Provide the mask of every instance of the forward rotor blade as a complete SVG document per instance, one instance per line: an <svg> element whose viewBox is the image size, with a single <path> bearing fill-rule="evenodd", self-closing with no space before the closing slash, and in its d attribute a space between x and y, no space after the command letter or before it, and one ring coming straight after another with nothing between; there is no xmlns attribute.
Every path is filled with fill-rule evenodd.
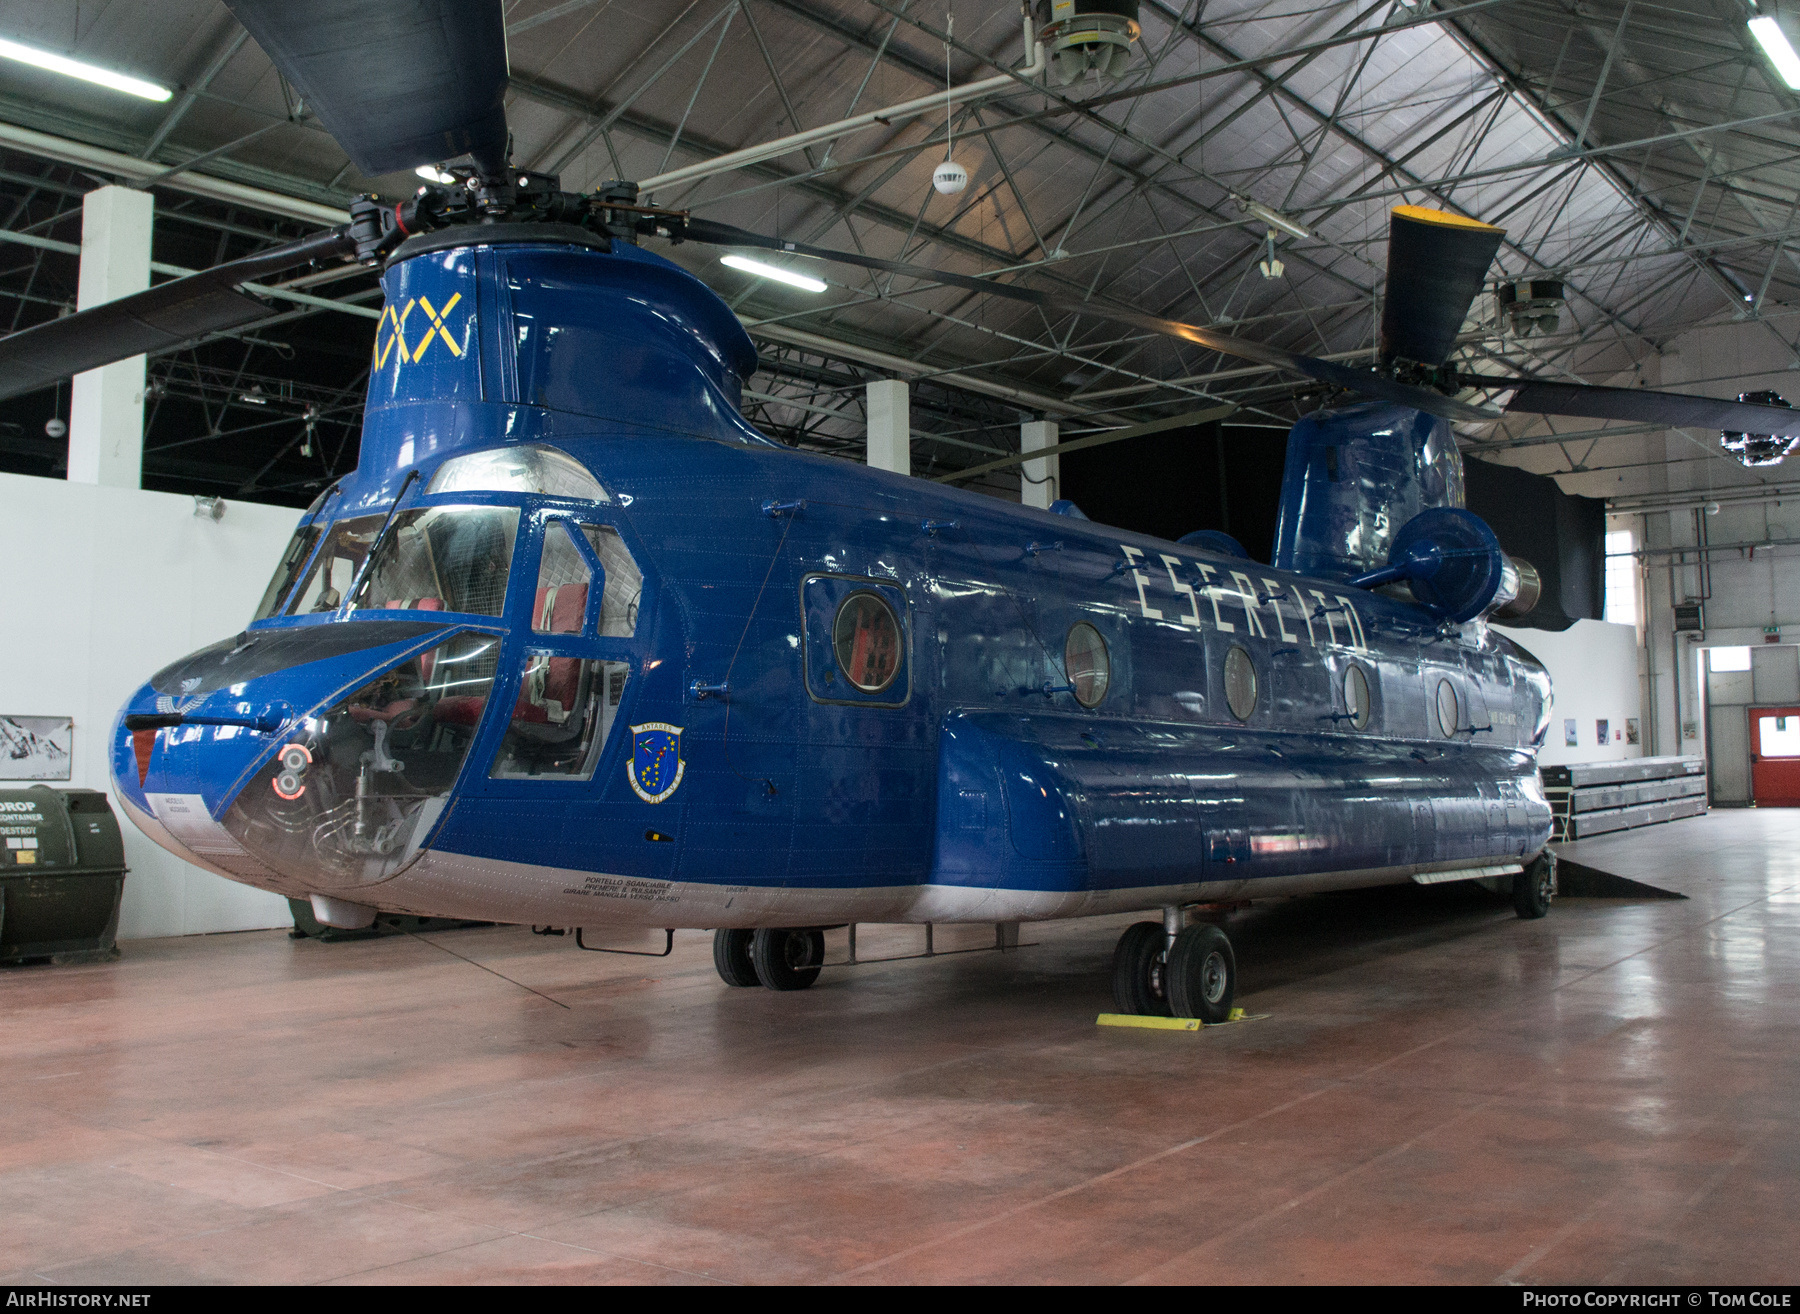
<svg viewBox="0 0 1800 1314"><path fill-rule="evenodd" d="M213 332L241 327L281 314L282 310L237 289L243 283L332 255L349 254L356 249L346 230L336 229L185 277L0 338L0 400L46 387L72 375L137 355L158 351Z"/></svg>
<svg viewBox="0 0 1800 1314"><path fill-rule="evenodd" d="M1436 368L1448 359L1474 299L1482 290L1488 270L1505 235L1503 229L1433 209L1404 205L1391 211L1386 288L1380 331L1380 358L1384 365L1400 358Z"/></svg>
<svg viewBox="0 0 1800 1314"><path fill-rule="evenodd" d="M1213 329L1025 287L885 259L785 241L709 220L688 218L684 238L710 244L758 247L925 280L1032 304L1061 313L1087 315L1113 323L1169 336L1229 355L1299 374L1361 395L1417 409L1455 421L1484 422L1499 418L1497 410L1463 403L1427 388L1402 383L1379 375L1229 335Z"/></svg>
<svg viewBox="0 0 1800 1314"><path fill-rule="evenodd" d="M508 70L501 0L225 0L228 6L364 175L373 177L470 153L484 177L499 177L506 167L508 134L503 102Z"/></svg>
<svg viewBox="0 0 1800 1314"><path fill-rule="evenodd" d="M1713 428L1724 432L1800 436L1800 410L1751 403L1645 390L1519 380L1504 408L1509 413L1535 413L1608 420L1641 421L1677 427ZM1480 387L1495 388L1508 386L1508 381L1466 374L1461 381Z"/></svg>

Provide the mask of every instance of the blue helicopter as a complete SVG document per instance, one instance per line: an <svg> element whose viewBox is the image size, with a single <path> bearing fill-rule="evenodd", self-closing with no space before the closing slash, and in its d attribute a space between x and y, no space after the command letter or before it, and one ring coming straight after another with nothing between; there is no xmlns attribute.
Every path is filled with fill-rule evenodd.
<svg viewBox="0 0 1800 1314"><path fill-rule="evenodd" d="M1554 894L1547 807L1534 767L1552 707L1544 668L1486 622L1530 611L1536 578L1466 509L1452 420L1496 414L1455 395L1473 387L1507 391L1507 408L1796 433L1796 413L1774 407L1459 374L1445 363L1503 234L1435 210L1395 212L1380 367L1359 371L1121 308L1078 308L1292 371L1350 395L1292 428L1273 563L1264 566L1218 533L1170 542L1089 522L1066 503L1050 513L785 448L743 420L740 392L758 362L742 326L702 282L639 244L645 237L763 247L890 270L1057 308L1049 292L769 239L645 204L628 183L577 196L507 166L499 4L420 4L449 36L395 71L402 7L231 0L231 7L368 175L466 152L474 165L396 206L367 198L344 227L0 340L0 394L272 313L246 282L324 259L380 261L386 302L375 344L359 466L307 509L248 628L154 673L122 709L110 746L122 809L157 844L228 878L312 902L322 922L365 926L381 911L584 928L711 928L724 982L796 990L818 978L827 928L860 923L1004 923L1147 911L1119 940L1112 983L1120 1010L1224 1021L1234 1002L1236 962L1227 936L1194 906L1405 882L1485 880L1537 918ZM396 93L381 117L367 112L372 85Z"/></svg>

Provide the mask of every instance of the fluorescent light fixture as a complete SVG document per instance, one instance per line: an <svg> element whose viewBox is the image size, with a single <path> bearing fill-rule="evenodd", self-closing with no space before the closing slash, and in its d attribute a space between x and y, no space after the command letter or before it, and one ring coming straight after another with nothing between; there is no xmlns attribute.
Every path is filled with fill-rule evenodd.
<svg viewBox="0 0 1800 1314"><path fill-rule="evenodd" d="M456 180L453 175L432 165L420 165L415 170L416 175L430 182L442 185L453 185Z"/></svg>
<svg viewBox="0 0 1800 1314"><path fill-rule="evenodd" d="M783 283L809 292L818 293L826 290L827 284L820 280L783 268L767 264L747 257L736 255L724 255L720 262L730 267L760 277Z"/></svg>
<svg viewBox="0 0 1800 1314"><path fill-rule="evenodd" d="M1312 235L1309 229L1272 208L1246 197L1237 197L1239 208L1258 221L1298 239L1309 239Z"/></svg>
<svg viewBox="0 0 1800 1314"><path fill-rule="evenodd" d="M172 98L172 90L110 70L4 39L0 39L0 58L5 58L157 102L165 102Z"/></svg>
<svg viewBox="0 0 1800 1314"><path fill-rule="evenodd" d="M1765 15L1749 20L1748 27L1788 87L1800 91L1800 56L1796 52L1774 17Z"/></svg>

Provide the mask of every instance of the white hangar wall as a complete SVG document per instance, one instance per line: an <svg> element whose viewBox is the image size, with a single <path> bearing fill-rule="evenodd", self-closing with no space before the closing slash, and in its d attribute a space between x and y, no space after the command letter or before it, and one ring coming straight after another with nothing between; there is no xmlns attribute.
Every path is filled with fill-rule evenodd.
<svg viewBox="0 0 1800 1314"><path fill-rule="evenodd" d="M195 517L193 497L0 473L0 561L6 562L5 641L0 644L0 714L74 717L72 785L111 791L107 760L108 740L115 716L130 692L161 665L242 629L251 617L299 515L294 509L230 501L220 522ZM292 925L285 900L202 871L150 843L120 814L128 868L119 932L122 939Z"/></svg>
<svg viewBox="0 0 1800 1314"><path fill-rule="evenodd" d="M1561 632L1522 628L1495 627L1545 664L1554 684L1554 702L1551 723L1538 759L1540 765L1613 761L1645 755L1640 695L1638 630L1635 626L1583 619ZM1576 745L1567 744L1565 721L1574 721ZM1598 722L1607 722L1607 740L1603 745L1598 738ZM1630 742L1633 721L1639 742Z"/></svg>

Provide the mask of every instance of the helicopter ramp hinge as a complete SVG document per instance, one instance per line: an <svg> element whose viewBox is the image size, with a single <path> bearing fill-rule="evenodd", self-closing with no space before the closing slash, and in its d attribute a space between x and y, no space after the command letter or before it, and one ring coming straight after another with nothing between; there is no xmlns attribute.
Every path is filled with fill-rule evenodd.
<svg viewBox="0 0 1800 1314"><path fill-rule="evenodd" d="M689 686L687 690L690 700L696 701L703 700L709 697L721 697L727 694L729 689L728 682L720 682L713 684L705 684L695 679Z"/></svg>
<svg viewBox="0 0 1800 1314"><path fill-rule="evenodd" d="M762 513L772 518L778 519L785 514L796 514L803 510L806 504L804 499L783 502L773 499L762 501L761 508Z"/></svg>
<svg viewBox="0 0 1800 1314"><path fill-rule="evenodd" d="M941 530L950 529L955 529L959 527L959 521L951 520L946 521L924 520L921 524L921 529L929 535L934 536Z"/></svg>

